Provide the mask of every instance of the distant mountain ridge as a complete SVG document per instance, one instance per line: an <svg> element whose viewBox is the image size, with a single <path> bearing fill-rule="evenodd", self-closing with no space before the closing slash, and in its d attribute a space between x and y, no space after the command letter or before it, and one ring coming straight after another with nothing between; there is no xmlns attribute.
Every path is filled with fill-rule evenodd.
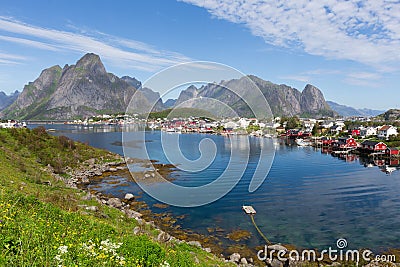
<svg viewBox="0 0 400 267"><path fill-rule="evenodd" d="M9 95L3 92L0 92L0 111L6 108L14 102L17 98L20 93L19 91L15 91Z"/></svg>
<svg viewBox="0 0 400 267"><path fill-rule="evenodd" d="M165 108L173 108L171 107L175 106L177 99L167 99L164 104Z"/></svg>
<svg viewBox="0 0 400 267"><path fill-rule="evenodd" d="M369 109L364 108L362 109L358 109L348 106L339 104L335 102L331 101L327 101L328 104L331 108L333 110L339 114L340 115L346 117L358 117L356 116L365 117L372 117L376 116L385 112L386 111Z"/></svg>
<svg viewBox="0 0 400 267"><path fill-rule="evenodd" d="M134 94L136 95L131 104L132 110L139 110L148 109L150 102L140 90L138 91L135 85L139 83L136 79L126 77L122 79L110 73L107 73L98 55L88 53L81 58L75 65L65 65L63 69L57 65L49 68L42 71L39 77L33 82L28 83L24 88L22 92L14 102L0 113L3 118L32 119L69 119L87 117L99 114L110 113L120 113L125 111Z"/></svg>
<svg viewBox="0 0 400 267"><path fill-rule="evenodd" d="M239 91L244 95L249 95L253 94L254 86L251 86L249 79L259 88L268 102L274 116L292 116L296 115L303 116L334 116L335 113L326 102L322 93L318 88L310 84L306 85L302 92L296 89L283 84L279 85L264 80L253 75L249 75L240 79L235 79L226 81L219 85L213 84L208 84L199 88L192 85L181 92L174 106L210 109L209 103L203 105L200 101L191 101L197 99L210 98L218 100L233 108L241 116L245 116L249 117L254 116L242 99L240 99L237 95L227 88L233 88Z"/></svg>

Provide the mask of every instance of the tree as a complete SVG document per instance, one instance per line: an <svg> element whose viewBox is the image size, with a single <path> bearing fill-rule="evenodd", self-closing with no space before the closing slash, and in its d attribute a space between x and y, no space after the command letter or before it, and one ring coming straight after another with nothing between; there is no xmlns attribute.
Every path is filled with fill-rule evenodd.
<svg viewBox="0 0 400 267"><path fill-rule="evenodd" d="M312 135L315 136L318 134L318 124L316 124L318 123L314 124L312 131Z"/></svg>
<svg viewBox="0 0 400 267"><path fill-rule="evenodd" d="M298 127L302 125L301 124L299 118L296 116L288 118L286 125L286 130L298 128Z"/></svg>

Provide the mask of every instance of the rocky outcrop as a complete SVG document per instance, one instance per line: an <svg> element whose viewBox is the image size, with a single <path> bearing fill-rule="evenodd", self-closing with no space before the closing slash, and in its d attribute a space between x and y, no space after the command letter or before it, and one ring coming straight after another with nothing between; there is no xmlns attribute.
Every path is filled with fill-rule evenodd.
<svg viewBox="0 0 400 267"><path fill-rule="evenodd" d="M140 113L140 110L148 110L149 105L149 101L142 92L130 84L140 85L140 82L133 78L127 78L121 79L114 75L107 72L99 56L91 53L84 55L75 65L65 65L63 69L59 66L54 66L43 71L37 79L25 86L23 91L14 103L2 112L3 117L23 119L69 119L87 117L99 114L110 113L120 113L125 111L129 103L132 98L131 108L131 112L136 112ZM131 98L135 93L135 97Z"/></svg>
<svg viewBox="0 0 400 267"><path fill-rule="evenodd" d="M304 90L302 91L300 99L300 108L302 113L307 114L313 115L316 114L328 115L332 114L332 111L329 106L326 102L324 97L321 91L316 87L312 85L308 84L307 84Z"/></svg>
<svg viewBox="0 0 400 267"><path fill-rule="evenodd" d="M389 121L395 121L400 120L400 109L391 109L386 112L376 117L382 120Z"/></svg>

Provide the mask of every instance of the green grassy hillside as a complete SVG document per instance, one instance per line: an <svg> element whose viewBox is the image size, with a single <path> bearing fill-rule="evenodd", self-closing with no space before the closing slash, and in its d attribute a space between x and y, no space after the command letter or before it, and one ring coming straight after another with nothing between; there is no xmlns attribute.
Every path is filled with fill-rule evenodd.
<svg viewBox="0 0 400 267"><path fill-rule="evenodd" d="M162 111L156 112L151 112L148 116L149 119L166 118L171 118L169 119L176 118L181 118L198 117L202 117L207 118L216 119L216 116L209 112L205 110L193 108L177 108L173 109L167 109Z"/></svg>
<svg viewBox="0 0 400 267"><path fill-rule="evenodd" d="M51 167L62 176L66 167L74 168L86 160L94 157L102 161L115 161L115 155L71 140L65 137L54 137L49 135L42 129L0 129L0 266L223 266L227 264L201 249L182 243L173 242L161 243L154 241L159 232L150 225L145 224L139 225L136 220L127 218L123 213L116 209L100 205L95 200L85 200L86 192L76 189L66 188L63 182L56 179L46 170ZM85 210L83 205L97 206L96 211ZM135 235L133 230L138 225L143 234Z"/></svg>

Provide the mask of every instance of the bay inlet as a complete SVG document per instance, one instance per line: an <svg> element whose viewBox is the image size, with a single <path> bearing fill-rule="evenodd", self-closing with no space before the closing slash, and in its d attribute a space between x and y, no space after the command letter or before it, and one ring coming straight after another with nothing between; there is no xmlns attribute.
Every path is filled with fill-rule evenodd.
<svg viewBox="0 0 400 267"><path fill-rule="evenodd" d="M182 208L163 205L142 191L136 183L125 177L113 177L109 179L120 179L123 186L117 184L99 183L96 190L122 198L127 193L142 195L141 199L156 213L163 212L171 214L177 221L181 229L205 235L215 236L222 247L239 246L255 247L264 245L264 241L254 228L250 220L241 209L242 205L249 204L257 210L256 221L268 239L275 243L292 244L301 248L315 248L324 249L335 244L337 239L346 238L349 248L369 248L376 251L399 247L400 233L398 226L400 219L400 171L394 171L389 175L376 166L372 167L362 157L342 158L332 156L312 147L289 146L279 139L265 139L244 136L234 138L249 138L250 153L249 162L242 178L233 190L219 200L204 206L193 208ZM195 159L201 156L197 146L202 139L209 138L215 143L217 150L216 158L209 167L199 172L188 172L176 170L170 173L173 183L186 186L197 186L207 184L215 180L225 169L230 159L230 138L221 136L202 134L181 134L179 141L181 151L188 159ZM122 135L121 128L109 126L91 128L71 125L47 125L55 130L54 135L64 135L78 141L122 155L121 139ZM150 157L162 164L169 164L162 149L159 130L146 132L146 142L140 141L141 135L134 128L125 133L129 138L128 149L138 158L146 158L143 147L145 145ZM275 149L275 157L267 178L255 192L249 193L248 189L250 181L258 162L260 147L265 142L273 142ZM230 234L239 230L250 231L252 236L235 241L229 238ZM162 190L163 184L153 184Z"/></svg>

